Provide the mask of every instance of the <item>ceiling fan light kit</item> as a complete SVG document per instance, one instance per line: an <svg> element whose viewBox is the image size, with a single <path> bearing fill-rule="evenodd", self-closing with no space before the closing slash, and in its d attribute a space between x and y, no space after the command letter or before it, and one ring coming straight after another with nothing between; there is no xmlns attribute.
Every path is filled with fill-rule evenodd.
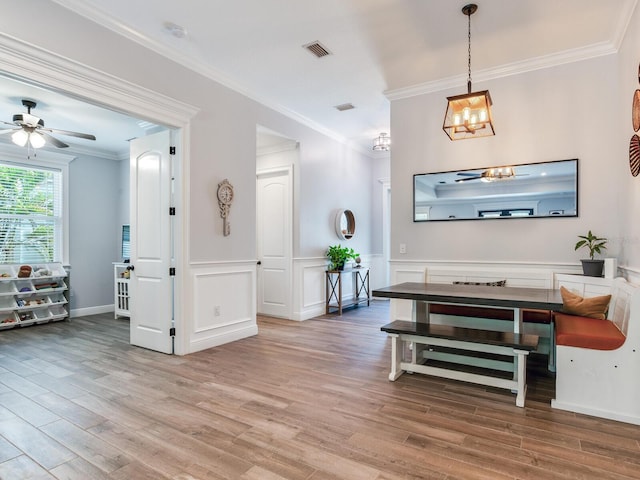
<svg viewBox="0 0 640 480"><path fill-rule="evenodd" d="M467 93L465 94L447 97L448 103L442 128L452 141L470 138L477 138L495 135L491 113L492 100L488 90L475 92L472 93L471 68L471 15L476 12L478 8L476 4L467 4L462 9L462 13L468 17L468 70Z"/></svg>
<svg viewBox="0 0 640 480"><path fill-rule="evenodd" d="M70 146L49 134L51 133L72 136L89 140L97 140L94 135L76 132L46 128L43 120L31 114L31 110L36 107L37 103L31 100L23 99L22 103L27 109L27 113L22 113L13 115L13 123L5 122L0 122L7 125L12 125L11 129L0 130L0 135L11 133L11 138L13 143L22 147L27 146L34 149L38 149L43 147L48 143L58 148L66 148Z"/></svg>

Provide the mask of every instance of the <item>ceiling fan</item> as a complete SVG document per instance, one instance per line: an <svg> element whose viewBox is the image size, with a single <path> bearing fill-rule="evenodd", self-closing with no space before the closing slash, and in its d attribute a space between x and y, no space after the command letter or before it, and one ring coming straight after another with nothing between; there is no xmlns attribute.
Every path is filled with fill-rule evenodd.
<svg viewBox="0 0 640 480"><path fill-rule="evenodd" d="M70 146L49 134L53 133L61 135L72 136L89 140L97 140L94 135L70 131L46 128L43 120L31 114L31 110L35 108L38 103L23 98L22 103L27 109L27 113L21 113L13 115L13 123L0 121L0 123L13 126L15 128L0 130L0 135L11 133L12 141L19 146L29 145L35 149L43 147L47 143L59 148L66 148Z"/></svg>
<svg viewBox="0 0 640 480"><path fill-rule="evenodd" d="M474 180L479 180L483 182L491 182L507 180L521 176L526 176L529 174L524 174L516 175L514 167L501 167L499 168L490 168L478 173L460 172L456 174L466 178L455 179L456 183Z"/></svg>

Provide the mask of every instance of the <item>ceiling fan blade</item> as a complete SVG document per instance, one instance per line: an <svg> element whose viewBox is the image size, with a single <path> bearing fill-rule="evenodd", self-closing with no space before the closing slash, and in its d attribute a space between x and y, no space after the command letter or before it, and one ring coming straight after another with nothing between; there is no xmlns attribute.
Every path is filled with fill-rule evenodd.
<svg viewBox="0 0 640 480"><path fill-rule="evenodd" d="M10 122L0 121L0 123L13 126L13 127L17 127L15 126L18 124Z"/></svg>
<svg viewBox="0 0 640 480"><path fill-rule="evenodd" d="M37 132L43 136L46 141L56 147L61 148L67 148L68 146L67 144L62 142L56 138L48 134L41 131Z"/></svg>
<svg viewBox="0 0 640 480"><path fill-rule="evenodd" d="M457 179L456 178L455 182L458 183L481 179L481 176L474 176L472 177L463 178Z"/></svg>
<svg viewBox="0 0 640 480"><path fill-rule="evenodd" d="M48 129L39 129L39 131L43 131L43 130L48 132L53 133L65 135L72 136L89 140L96 140L96 137L94 135L76 132L56 129L52 129L46 128Z"/></svg>
<svg viewBox="0 0 640 480"><path fill-rule="evenodd" d="M20 129L19 128L15 128L13 129L0 129L0 135L11 133L16 131Z"/></svg>

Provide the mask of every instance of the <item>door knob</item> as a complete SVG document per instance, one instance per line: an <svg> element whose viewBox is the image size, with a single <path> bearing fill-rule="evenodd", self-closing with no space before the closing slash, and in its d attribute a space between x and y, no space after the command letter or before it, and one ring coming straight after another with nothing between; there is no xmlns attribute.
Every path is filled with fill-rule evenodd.
<svg viewBox="0 0 640 480"><path fill-rule="evenodd" d="M134 266L132 265L130 265L126 267L126 270L132 271L134 270Z"/></svg>
<svg viewBox="0 0 640 480"><path fill-rule="evenodd" d="M261 265L261 261L257 261L257 265Z"/></svg>

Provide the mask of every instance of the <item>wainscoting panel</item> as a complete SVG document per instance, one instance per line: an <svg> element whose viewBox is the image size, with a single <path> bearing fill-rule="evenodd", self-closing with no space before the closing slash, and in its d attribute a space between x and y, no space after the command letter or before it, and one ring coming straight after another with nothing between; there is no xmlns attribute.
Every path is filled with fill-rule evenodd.
<svg viewBox="0 0 640 480"><path fill-rule="evenodd" d="M556 274L581 274L581 266L562 264L530 264L502 262L497 264L493 262L422 261L416 261L408 262L391 260L390 265L392 283L413 282L450 283L456 281L489 282L506 280L506 286L540 288L553 288ZM391 300L390 320L412 320L411 300Z"/></svg>
<svg viewBox="0 0 640 480"><path fill-rule="evenodd" d="M636 268L632 268L627 266L618 266L618 274L625 277L629 282L640 286L640 269Z"/></svg>
<svg viewBox="0 0 640 480"><path fill-rule="evenodd" d="M312 258L297 258L293 260L294 271L293 320L306 320L324 314L325 310L325 273L328 263L325 257L314 257Z"/></svg>
<svg viewBox="0 0 640 480"><path fill-rule="evenodd" d="M428 264L421 262L413 262L409 263L399 262L392 262L390 266L390 277L393 284L408 282L425 282L426 266ZM409 300L391 299L390 308L390 321L399 320L412 321L412 302Z"/></svg>
<svg viewBox="0 0 640 480"><path fill-rule="evenodd" d="M532 269L524 270L520 268L493 268L470 266L460 267L427 267L427 282L432 283L452 283L457 281L462 282L493 282L506 280L506 286L517 287L540 288L552 288L554 272L551 270L544 270Z"/></svg>
<svg viewBox="0 0 640 480"><path fill-rule="evenodd" d="M192 312L184 324L189 327L188 345L189 353L212 347L257 334L256 311L256 263L247 262L212 264L192 266L191 277L191 285L185 290L192 293Z"/></svg>
<svg viewBox="0 0 640 480"><path fill-rule="evenodd" d="M327 257L309 257L307 258L297 258L293 259L294 271L293 320L306 320L325 314L326 284L325 275L328 265ZM370 289L386 286L386 269L381 255L361 255L362 265L370 267ZM353 296L352 275L346 275L343 279L343 300L350 300Z"/></svg>

